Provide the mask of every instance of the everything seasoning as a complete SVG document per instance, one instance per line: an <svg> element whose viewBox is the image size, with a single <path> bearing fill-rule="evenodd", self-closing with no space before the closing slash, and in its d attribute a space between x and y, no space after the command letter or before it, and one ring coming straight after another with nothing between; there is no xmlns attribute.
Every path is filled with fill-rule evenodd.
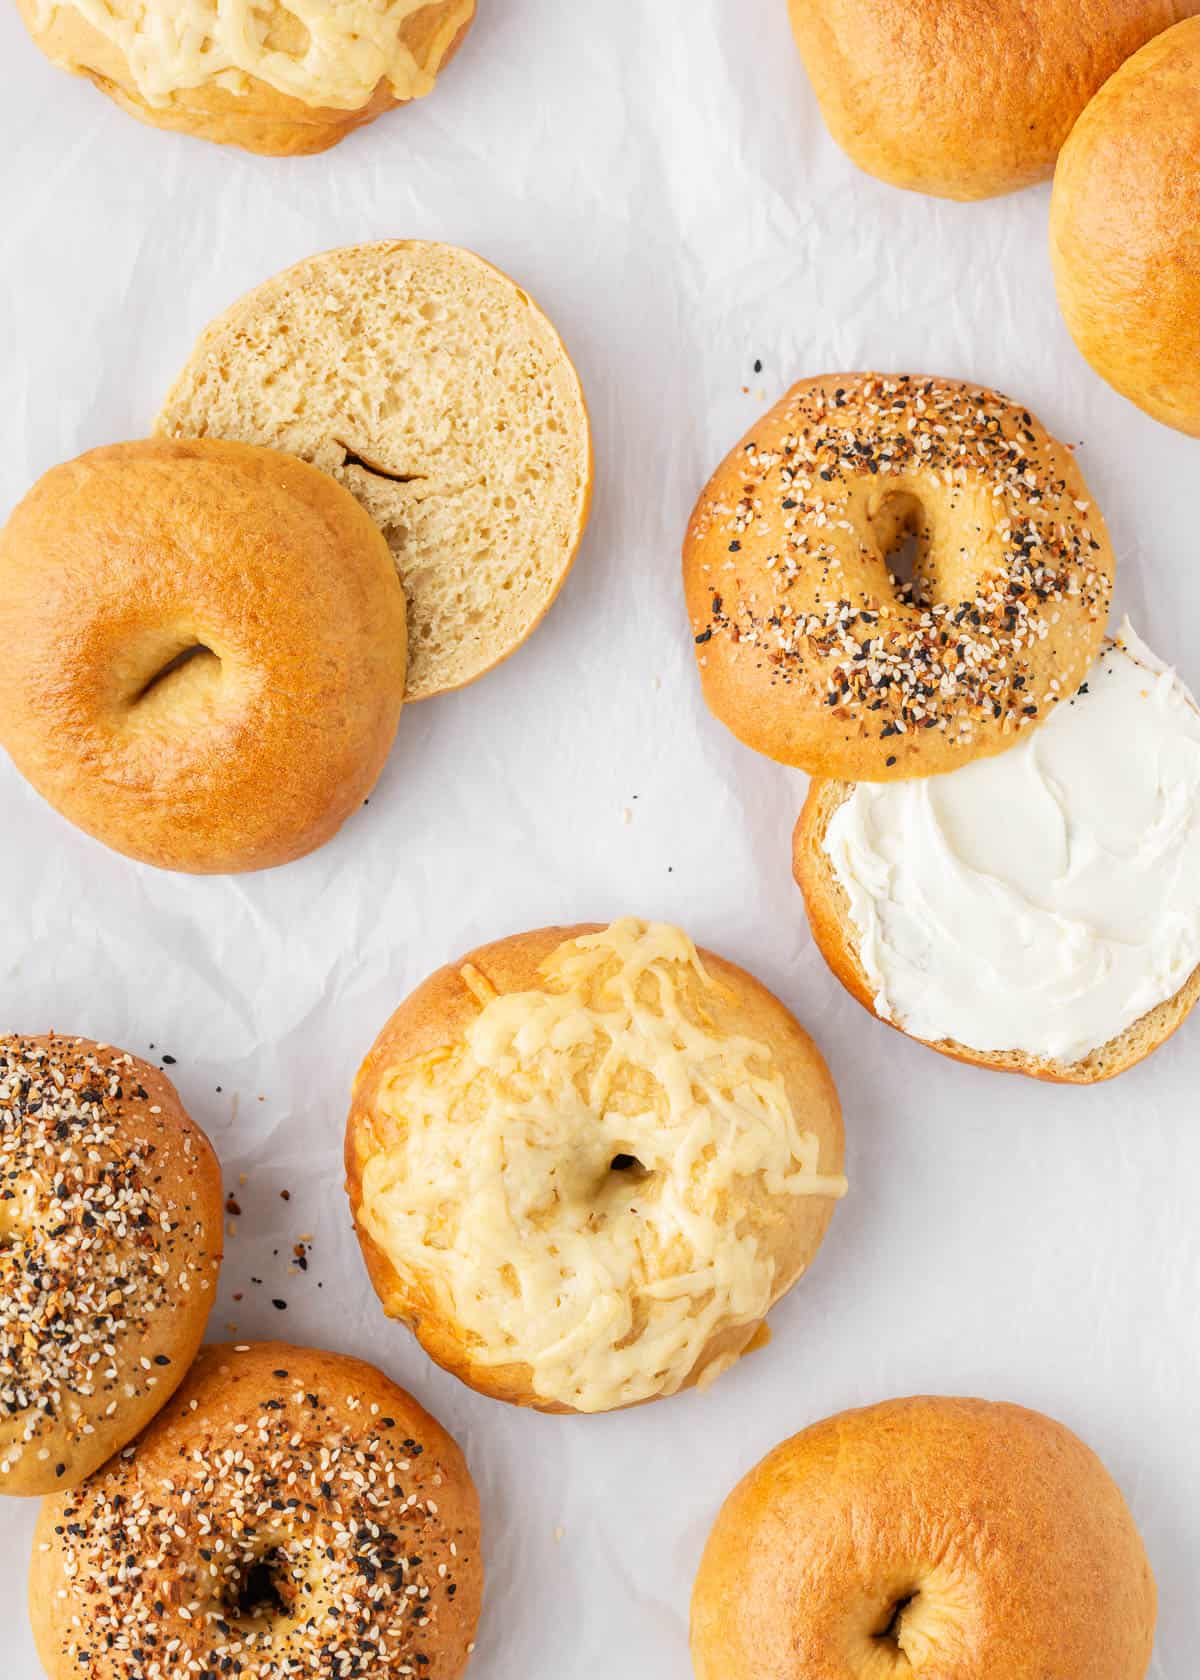
<svg viewBox="0 0 1200 1680"><path fill-rule="evenodd" d="M1053 647L1106 618L1112 585L1105 550L1088 518L1089 507L1053 467L1058 449L1028 413L990 392L928 378L866 376L830 391L818 381L799 388L761 426L721 474L722 494L701 504L692 539L712 538L710 611L695 627L698 645L720 636L758 664L773 684L799 684L836 718L882 740L937 728L957 743L972 740L982 722L1014 730L1036 720L1065 696L1053 676ZM886 561L907 536L917 538L916 575L906 582L891 578ZM755 539L750 571L740 571L737 558L748 535ZM946 539L951 521L962 529L957 550Z"/></svg>
<svg viewBox="0 0 1200 1680"><path fill-rule="evenodd" d="M180 1290L209 1287L209 1278L197 1279L193 1259L171 1261L176 1233L187 1231L161 1196L160 1147L153 1139L161 1110L138 1081L137 1063L125 1053L63 1038L46 1042L11 1038L0 1041L0 1252L0 1474L7 1474L28 1450L49 1457L38 1436L67 1427L87 1437L103 1419L160 1382L156 1371L171 1361L151 1352L154 1322L173 1314Z"/></svg>
<svg viewBox="0 0 1200 1680"><path fill-rule="evenodd" d="M423 1450L379 1405L329 1387L340 1378L291 1365L296 1350L271 1350L287 1362L238 1382L229 1400L229 1366L213 1368L181 1392L180 1416L155 1429L59 1504L52 1545L70 1588L73 1615L70 1656L82 1680L168 1680L176 1675L215 1680L230 1674L245 1680L391 1680L392 1676L437 1675L430 1653L446 1642L436 1631L443 1614L455 1621L460 1536L447 1531L435 1496L444 1480L436 1464L419 1465ZM253 1349L219 1350L232 1362Z"/></svg>

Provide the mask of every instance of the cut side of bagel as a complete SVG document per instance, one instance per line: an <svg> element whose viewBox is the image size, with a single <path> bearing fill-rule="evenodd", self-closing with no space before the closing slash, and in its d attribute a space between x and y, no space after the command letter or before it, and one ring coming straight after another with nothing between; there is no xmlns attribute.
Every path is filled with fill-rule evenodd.
<svg viewBox="0 0 1200 1680"><path fill-rule="evenodd" d="M793 874L803 894L815 942L836 978L857 1001L878 1019L904 1033L905 1029L880 1011L861 958L858 933L851 918L849 899L838 878L824 843L833 815L854 792L854 784L821 779L813 781L793 837ZM1052 1082L1086 1085L1106 1081L1132 1068L1152 1054L1180 1027L1200 998L1200 971L1198 967L1178 992L1141 1017L1114 1038L1078 1060L1067 1062L1034 1056L1021 1051L982 1051L950 1039L917 1041L954 1060Z"/></svg>
<svg viewBox="0 0 1200 1680"><path fill-rule="evenodd" d="M463 686L487 672L522 644L549 608L570 569L588 517L592 474L590 427L580 381L552 324L517 284L472 253L441 244L398 240L338 250L304 261L245 296L205 331L155 423L159 435L215 437L261 444L298 456L329 473L353 493L384 532L407 595L409 610L409 699L422 699Z"/></svg>

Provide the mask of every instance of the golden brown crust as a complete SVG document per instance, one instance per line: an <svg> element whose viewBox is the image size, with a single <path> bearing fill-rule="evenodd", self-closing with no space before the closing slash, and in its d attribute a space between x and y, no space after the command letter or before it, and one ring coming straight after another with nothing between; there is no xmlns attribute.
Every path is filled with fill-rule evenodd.
<svg viewBox="0 0 1200 1680"><path fill-rule="evenodd" d="M1060 304L1075 342L1096 371L1118 391L1164 425L1200 437L1200 174L1195 166L1200 147L1200 20L1183 21L1140 50L1107 82L1080 118L1058 160L1051 210L1051 250Z"/></svg>
<svg viewBox="0 0 1200 1680"><path fill-rule="evenodd" d="M1200 0L1021 0L1001 6L982 0L789 0L794 31L825 120L837 142L863 170L893 185L953 199L970 200L1010 192L1051 176L1059 150L1088 101L1125 59L1160 31L1200 10Z"/></svg>
<svg viewBox="0 0 1200 1680"><path fill-rule="evenodd" d="M920 1396L848 1412L819 1423L781 1445L748 1474L726 1501L706 1546L693 1593L691 1640L696 1680L889 1680L904 1673L928 1680L1033 1680L1142 1680L1150 1660L1156 1616L1155 1585L1140 1537L1120 1492L1097 1457L1062 1424L1014 1405Z"/></svg>
<svg viewBox="0 0 1200 1680"><path fill-rule="evenodd" d="M816 780L812 784L793 836L793 875L803 894L813 938L836 979L866 1010L897 1031L905 1030L876 1010L874 995L860 961L848 901L824 849L824 839L835 810L854 792L851 784ZM1018 1052L982 1052L949 1040L916 1040L943 1055L964 1063L1032 1077L1045 1082L1085 1085L1106 1081L1134 1067L1155 1051L1183 1024L1200 997L1200 967L1177 993L1141 1018L1119 1036L1071 1064Z"/></svg>
<svg viewBox="0 0 1200 1680"><path fill-rule="evenodd" d="M184 1377L199 1346L215 1295L222 1252L222 1190L219 1164L203 1132L186 1113L172 1084L161 1072L127 1053L84 1040L54 1035L0 1038L0 1409L0 1493L42 1495L75 1486L137 1434L169 1399Z"/></svg>
<svg viewBox="0 0 1200 1680"><path fill-rule="evenodd" d="M80 14L63 8L56 12L48 34L36 28L34 0L18 0L18 6L35 41L55 62L80 66L79 72L129 114L148 125L238 147L253 153L277 156L313 155L323 152L383 114L411 102L395 97L386 79L380 81L367 101L351 110L309 104L250 76L248 90L241 94L212 83L172 94L164 104L151 104L142 97L122 61L122 55ZM433 0L422 12L403 20L402 31L414 46L429 35L447 8L440 0ZM471 27L474 12L454 38L437 68L439 75L453 59Z"/></svg>
<svg viewBox="0 0 1200 1680"><path fill-rule="evenodd" d="M72 1494L47 1500L38 1519L30 1580L30 1610L37 1650L51 1680L143 1680L148 1673L252 1672L260 1680L311 1672L369 1674L377 1680L422 1673L434 1680L457 1680L467 1665L482 1599L479 1501L462 1453L442 1427L407 1394L373 1367L345 1356L279 1343L205 1346L179 1394L131 1448ZM118 1567L129 1554L137 1573Z"/></svg>
<svg viewBox="0 0 1200 1680"><path fill-rule="evenodd" d="M96 450L46 474L15 511L0 538L0 630L10 651L0 670L0 737L22 774L66 817L110 847L156 866L201 874L274 867L307 853L331 837L369 793L387 757L404 699L405 603L383 538L350 494L318 471L289 457L237 443L151 440Z"/></svg>
<svg viewBox="0 0 1200 1680"><path fill-rule="evenodd" d="M363 1167L376 1148L375 1112L380 1090L391 1069L460 1038L479 1012L479 1002L463 980L463 968L474 968L500 995L544 986L541 964L564 943L602 930L598 923L531 930L481 947L435 972L397 1009L377 1038L356 1078L345 1140L346 1189L370 1277L387 1315L407 1324L431 1359L476 1390L509 1403L562 1414L574 1409L536 1394L528 1365L497 1366L473 1360L469 1336L446 1316L432 1295L415 1296L413 1280L402 1278L362 1221ZM812 1039L778 999L748 973L706 949L699 954L709 974L733 995L719 1025L737 1018L738 1030L771 1045L797 1112L820 1138L822 1170L835 1175L844 1167L844 1138L840 1105L832 1076ZM798 1197L791 1237L791 1264L777 1277L776 1302L790 1288L819 1249L836 1205L828 1198ZM710 1341L686 1386L694 1384L700 1372L724 1356L738 1356L757 1346L762 1326L756 1323L727 1330Z"/></svg>
<svg viewBox="0 0 1200 1680"><path fill-rule="evenodd" d="M704 695L711 710L745 745L816 775L882 781L933 775L1002 751L1078 687L1102 646L1115 562L1106 529L1069 450L1052 438L1029 412L994 392L960 382L914 375L824 375L798 383L733 449L701 494L682 552L685 592ZM911 537L915 543L914 586L896 583L887 561Z"/></svg>

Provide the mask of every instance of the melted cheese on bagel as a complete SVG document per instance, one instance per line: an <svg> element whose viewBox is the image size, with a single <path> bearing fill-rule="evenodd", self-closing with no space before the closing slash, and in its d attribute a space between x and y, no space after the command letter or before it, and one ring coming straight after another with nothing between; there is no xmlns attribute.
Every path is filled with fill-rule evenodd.
<svg viewBox="0 0 1200 1680"><path fill-rule="evenodd" d="M821 1171L818 1138L801 1127L769 1045L718 1030L709 1011L723 996L687 936L674 927L627 920L559 947L543 966L543 988L497 996L477 970L462 975L482 1006L461 1040L394 1069L381 1083L378 1110L384 1145L364 1163L361 1221L398 1272L433 1297L461 1326L477 1364L527 1364L538 1396L583 1411L603 1410L673 1392L689 1378L715 1333L758 1322L776 1298L776 1266L766 1234L785 1217L791 1197L843 1195L846 1181Z"/></svg>
<svg viewBox="0 0 1200 1680"><path fill-rule="evenodd" d="M211 84L244 96L252 78L308 105L348 110L367 103L380 83L386 81L397 100L417 99L432 90L439 69L459 31L472 18L475 0L458 0L416 51L406 40L405 22L427 8L431 0L289 0L286 6L274 0L40 0L34 12L35 29L48 32L58 11L71 10L125 57L135 90L149 105L162 107L177 93Z"/></svg>

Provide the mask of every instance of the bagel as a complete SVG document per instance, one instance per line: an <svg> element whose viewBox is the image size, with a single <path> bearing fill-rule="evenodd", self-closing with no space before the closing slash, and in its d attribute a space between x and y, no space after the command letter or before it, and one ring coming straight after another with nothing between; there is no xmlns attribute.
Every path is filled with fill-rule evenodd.
<svg viewBox="0 0 1200 1680"><path fill-rule="evenodd" d="M794 873L803 891L815 940L838 979L877 1017L953 1058L1055 1082L1085 1084L1111 1078L1144 1060L1180 1026L1200 996L1200 713L1191 695L1125 624L1077 696L1008 754L929 782L876 786L814 781L794 838Z"/></svg>
<svg viewBox="0 0 1200 1680"><path fill-rule="evenodd" d="M55 64L87 78L131 115L148 124L274 156L322 152L384 112L429 93L464 38L475 14L475 0L314 0L298 6L283 0L188 0L182 9L178 0L16 0L32 39Z"/></svg>
<svg viewBox="0 0 1200 1680"><path fill-rule="evenodd" d="M414 701L464 686L512 654L542 620L566 578L586 527L593 479L590 428L580 382L557 332L524 290L483 260L455 247L418 241L391 241L335 250L300 263L246 295L205 331L167 399L154 428L161 435L226 437L286 450L327 471L355 495L384 531L409 601L410 651L407 697Z"/></svg>
<svg viewBox="0 0 1200 1680"><path fill-rule="evenodd" d="M1199 0L1021 0L1021 5L981 5L978 0L788 0L793 29L824 118L835 140L861 169L895 186L957 200L975 200L1013 191L1051 176L1059 150L1090 98L1128 56L1161 31L1200 10Z"/></svg>
<svg viewBox="0 0 1200 1680"><path fill-rule="evenodd" d="M134 1445L77 1490L45 1501L35 1533L29 1597L36 1648L49 1680L164 1680L169 1676L243 1676L245 1680L277 1680L310 1675L390 1680L416 1675L455 1680L466 1668L481 1604L479 1500L462 1454L440 1425L392 1381L359 1360L279 1343L205 1346L177 1397Z"/></svg>
<svg viewBox="0 0 1200 1680"><path fill-rule="evenodd" d="M400 1007L380 1034L356 1081L345 1147L351 1207L371 1278L388 1315L406 1321L432 1358L483 1394L546 1411L594 1412L640 1403L716 1377L759 1340L764 1315L809 1266L844 1190L841 1111L830 1075L810 1038L776 999L742 970L694 946L679 929L629 920L607 927L548 928L483 947L432 976Z"/></svg>
<svg viewBox="0 0 1200 1680"><path fill-rule="evenodd" d="M1124 396L1163 424L1200 437L1200 170L1200 18L1190 18L1159 36L1126 62L1098 93L1079 120L1058 160L1051 205L1051 253L1060 306L1075 342L1097 373Z"/></svg>
<svg viewBox="0 0 1200 1680"><path fill-rule="evenodd" d="M796 385L733 450L701 495L684 544L684 585L705 699L715 716L749 747L818 776L885 781L933 775L1004 750L1076 690L1101 648L1115 564L1104 524L1069 450L1055 441L1027 411L991 391L953 381L905 375L854 374L813 378ZM909 538L915 549L911 581L901 581L890 569Z"/></svg>
<svg viewBox="0 0 1200 1680"><path fill-rule="evenodd" d="M773 1451L745 1477L723 1506L705 1549L692 1598L691 1645L696 1680L1035 1680L1143 1680L1150 1661L1156 1616L1155 1584L1139 1534L1120 1492L1097 1457L1065 1427L1031 1410L970 1399L912 1398L843 1413L805 1430Z"/></svg>
<svg viewBox="0 0 1200 1680"><path fill-rule="evenodd" d="M184 1110L172 1085L160 1072L126 1053L82 1039L52 1036L0 1038L0 1493L28 1496L74 1487L142 1429L178 1388L200 1344L215 1292L222 1251L221 1177L208 1140Z"/></svg>
<svg viewBox="0 0 1200 1680"><path fill-rule="evenodd" d="M238 444L153 440L98 449L46 474L20 504L0 537L0 741L37 791L77 826L121 853L160 867L199 874L267 868L300 857L329 839L370 792L392 743L405 692L405 608L384 541L354 499L326 476L283 455Z"/></svg>

